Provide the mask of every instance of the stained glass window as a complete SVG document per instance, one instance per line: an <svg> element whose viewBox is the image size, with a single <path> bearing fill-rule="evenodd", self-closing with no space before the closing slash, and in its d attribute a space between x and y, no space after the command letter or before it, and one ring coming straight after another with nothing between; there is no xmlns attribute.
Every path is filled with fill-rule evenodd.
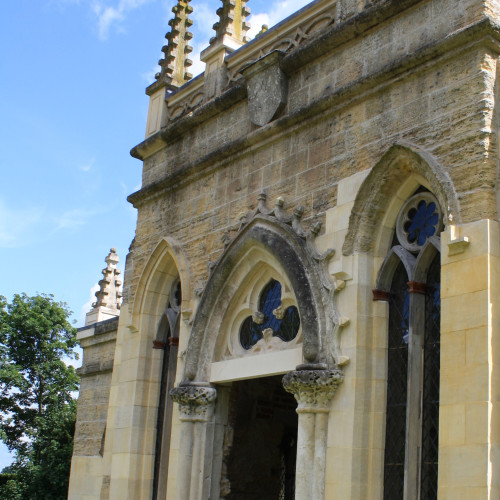
<svg viewBox="0 0 500 500"><path fill-rule="evenodd" d="M393 500L403 498L405 449L406 437L407 385L408 359L409 294L407 284L408 278L403 264L399 264L393 279L390 296L389 321L388 368L385 455L384 478L384 500Z"/></svg>
<svg viewBox="0 0 500 500"><path fill-rule="evenodd" d="M439 233L442 228L442 213L434 195L422 187L403 205L397 218L395 235L391 243L401 261L392 276L389 303L388 361L387 382L386 429L384 460L384 500L401 500L409 495L415 499L415 492L419 492L418 500L437 500L438 458L440 351L440 256L437 250ZM427 259L417 259L422 250L436 252L429 267ZM405 460L409 472L419 480L413 484L405 479ZM421 428L421 441L418 433L410 433L416 426ZM421 380L420 386L414 382ZM414 276L421 276L417 281ZM413 288L410 294L409 285ZM426 266L423 270L418 266Z"/></svg>
<svg viewBox="0 0 500 500"><path fill-rule="evenodd" d="M439 387L440 365L440 258L437 254L429 268L426 293L426 303L424 345L423 403L422 434L422 450L421 467L422 471L421 484L421 498L428 500L437 499L438 448L439 414Z"/></svg>
<svg viewBox="0 0 500 500"><path fill-rule="evenodd" d="M398 243L409 251L418 253L430 237L438 235L442 227L442 214L435 197L429 191L423 191L415 194L406 202L399 213L396 228Z"/></svg>
<svg viewBox="0 0 500 500"><path fill-rule="evenodd" d="M277 337L286 342L293 340L297 335L300 325L300 320L297 308L293 306L283 309L281 301L282 287L280 283L276 280L272 279L264 288L260 294L259 305L259 310L252 316L247 317L243 322L240 328L239 336L242 347L247 350L251 349L262 337L265 330L271 329L274 337Z"/></svg>
<svg viewBox="0 0 500 500"><path fill-rule="evenodd" d="M417 242L417 244L421 246L425 244L427 238L434 235L436 231L436 227L439 219L439 215L436 211L436 205L433 201L429 203L424 200L421 200L416 207L411 208L408 213L408 220L405 224L404 228L408 234L408 240L412 243Z"/></svg>

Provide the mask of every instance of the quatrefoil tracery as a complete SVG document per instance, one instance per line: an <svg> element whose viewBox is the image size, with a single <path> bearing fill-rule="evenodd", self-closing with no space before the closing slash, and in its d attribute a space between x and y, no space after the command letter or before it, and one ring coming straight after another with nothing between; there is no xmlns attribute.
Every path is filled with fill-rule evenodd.
<svg viewBox="0 0 500 500"><path fill-rule="evenodd" d="M244 320L241 326L239 335L241 346L248 351L262 339L268 340L275 336L285 342L290 342L296 337L300 326L300 321L298 311L295 306L290 306L286 309L282 306L281 299L281 284L273 278L264 288L260 295L259 304L259 310Z"/></svg>

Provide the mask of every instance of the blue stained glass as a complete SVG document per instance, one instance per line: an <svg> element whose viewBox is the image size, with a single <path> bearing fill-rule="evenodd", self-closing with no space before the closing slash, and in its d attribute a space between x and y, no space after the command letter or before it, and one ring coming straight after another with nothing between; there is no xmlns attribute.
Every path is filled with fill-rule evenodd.
<svg viewBox="0 0 500 500"><path fill-rule="evenodd" d="M282 339L284 341L290 341L294 339L298 331L300 322L297 308L293 306L287 308L283 318L280 322L281 323L275 335Z"/></svg>
<svg viewBox="0 0 500 500"><path fill-rule="evenodd" d="M418 245L423 245L429 237L435 234L437 226L439 220L439 216L436 210L436 204L432 202L428 204L423 199L418 205L416 209L412 208L408 214L409 220L405 225L405 229L408 234L408 240L412 243L417 242Z"/></svg>
<svg viewBox="0 0 500 500"><path fill-rule="evenodd" d="M273 330L273 335L287 342L293 340L299 331L300 321L297 308L293 306L287 308L281 319L277 318L273 312L281 306L281 294L282 288L280 283L275 280L271 280L262 291L259 302L259 310L263 315L263 320L260 324L255 322L251 316L247 317L242 324L240 330L240 342L244 349L251 349L259 340L263 338L263 331L269 328Z"/></svg>
<svg viewBox="0 0 500 500"><path fill-rule="evenodd" d="M257 325L253 322L252 317L247 317L244 321L240 329L240 342L244 349L249 349L259 341L263 336L262 332Z"/></svg>
<svg viewBox="0 0 500 500"><path fill-rule="evenodd" d="M281 322L273 315L273 311L281 305L281 284L275 280L271 280L261 293L259 304L259 309L264 315L264 321L261 326L261 329L271 328L275 333L279 328Z"/></svg>

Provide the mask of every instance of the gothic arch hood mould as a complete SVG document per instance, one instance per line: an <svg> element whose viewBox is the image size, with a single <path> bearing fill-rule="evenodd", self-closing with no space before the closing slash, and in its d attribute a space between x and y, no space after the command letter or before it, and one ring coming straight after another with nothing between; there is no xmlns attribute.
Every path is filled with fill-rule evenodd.
<svg viewBox="0 0 500 500"><path fill-rule="evenodd" d="M225 251L215 265L202 294L200 303L195 314L187 352L184 381L188 383L192 381L207 382L214 349L222 319L230 301L220 296L226 287L232 271L250 249L256 246L274 256L281 264L296 296L303 336L303 360L306 365L314 365L324 367L336 367L346 361L340 355L338 337L342 322L335 305L335 291L342 288L343 283L334 283L330 280L327 269L327 263L334 253L332 248L320 255L313 242L320 229L320 224L316 224L308 232L301 226L302 207L296 208L292 216L288 216L283 209L283 200L279 197L273 210L266 207L266 196L263 192L259 197L259 206L252 215L241 219L236 237L226 245Z"/></svg>

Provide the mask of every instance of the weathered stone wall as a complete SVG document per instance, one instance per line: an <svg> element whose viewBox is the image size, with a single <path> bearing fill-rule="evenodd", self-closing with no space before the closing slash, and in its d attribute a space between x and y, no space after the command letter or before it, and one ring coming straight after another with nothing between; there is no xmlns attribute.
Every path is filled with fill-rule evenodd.
<svg viewBox="0 0 500 500"><path fill-rule="evenodd" d="M103 325L98 324L94 327L96 331L92 336L81 339L80 343L83 349L83 358L82 367L77 370L81 377L76 428L75 432L74 451L74 456L102 456L111 382L118 320L105 321Z"/></svg>
<svg viewBox="0 0 500 500"><path fill-rule="evenodd" d="M178 252L189 272L179 274L191 290L202 291L208 277L210 264L218 259L243 214L256 209L258 194L264 189L270 206L282 195L288 214L298 205L303 205L305 223L325 222L320 239L324 247L335 247L336 253L329 266L331 276L346 281L338 306L348 325L342 333L342 352L351 359L330 413L326 466L326 498L379 499L382 486L384 416L385 412L387 315L383 306L371 303L371 291L387 248L381 240L390 240L401 203L422 183L417 170L399 164L397 177L379 161L396 143L418 150L448 178L458 207L452 223L474 224L483 219L497 219L496 185L497 171L496 131L494 125L499 29L484 16L498 14L497 1L461 0L351 2L344 0L341 4L357 13L283 57L282 67L288 78L288 103L280 117L260 128L250 124L244 80L238 80L216 99L179 118L149 138L141 153L144 160L143 189L129 198L138 209L137 231L127 261L125 280L125 302L120 323L116 369L113 375L113 406L108 422L115 443L109 449L110 498L147 498L151 485L156 409L158 398L158 362L150 345L160 305L134 302L140 278L149 279L153 251L165 236L179 243ZM377 208L378 225L360 249L341 252L360 189L367 173L377 164L378 195L397 198L392 204ZM457 453L458 425L448 414L440 423L454 435L442 437L447 461L440 463L440 498L487 498L483 496L460 497L454 485L472 455L467 447ZM179 415L174 411L167 498L183 498L176 488L186 482L177 466L184 463ZM191 325L189 319L199 300L194 296L182 321L177 382L181 380ZM443 333L454 333L461 314L444 306ZM443 357L444 389L457 388L453 362ZM485 486L484 459L472 474L483 494L491 485ZM147 291L152 300L161 294L158 278ZM490 443L481 442L475 450L484 458ZM473 380L489 387L486 375ZM159 271L164 274L174 272L167 266ZM405 186L404 172L413 177ZM473 245L483 245L480 236Z"/></svg>
<svg viewBox="0 0 500 500"><path fill-rule="evenodd" d="M144 161L143 186L148 187L162 180L163 186L148 200L134 201L139 208L137 231L133 249L134 271L126 276L129 300L146 259L163 234L171 235L182 243L190 263L195 287L206 280L209 261L215 261L223 249L221 237L247 211L255 208L258 193L264 189L271 204L279 196L283 196L288 210L303 204L306 219L320 217L336 203L336 184L341 179L373 166L396 141L404 141L418 146L432 155L449 174L457 190L464 222L495 216L496 143L491 131L496 71L495 55L487 42L470 44L470 36L453 33L482 17L478 3L471 0L462 2L423 2L395 18L391 18L359 38L333 48L331 52L290 74L288 105L283 118L260 129L250 124L246 102L241 102L222 114L207 120ZM235 151L226 152L229 144Z"/></svg>
<svg viewBox="0 0 500 500"><path fill-rule="evenodd" d="M106 474L103 464L103 457L106 434L106 425L108 414L112 374L114 363L116 338L118 325L118 318L113 318L79 330L77 337L83 350L82 366L77 370L81 377L71 470L68 498L72 499L91 498L100 499L103 479Z"/></svg>
<svg viewBox="0 0 500 500"><path fill-rule="evenodd" d="M84 355L83 364L79 371L81 378L76 429L75 432L74 455L87 455L91 456L102 455L111 381L116 334L116 330L102 335L96 342L90 345L84 346Z"/></svg>

